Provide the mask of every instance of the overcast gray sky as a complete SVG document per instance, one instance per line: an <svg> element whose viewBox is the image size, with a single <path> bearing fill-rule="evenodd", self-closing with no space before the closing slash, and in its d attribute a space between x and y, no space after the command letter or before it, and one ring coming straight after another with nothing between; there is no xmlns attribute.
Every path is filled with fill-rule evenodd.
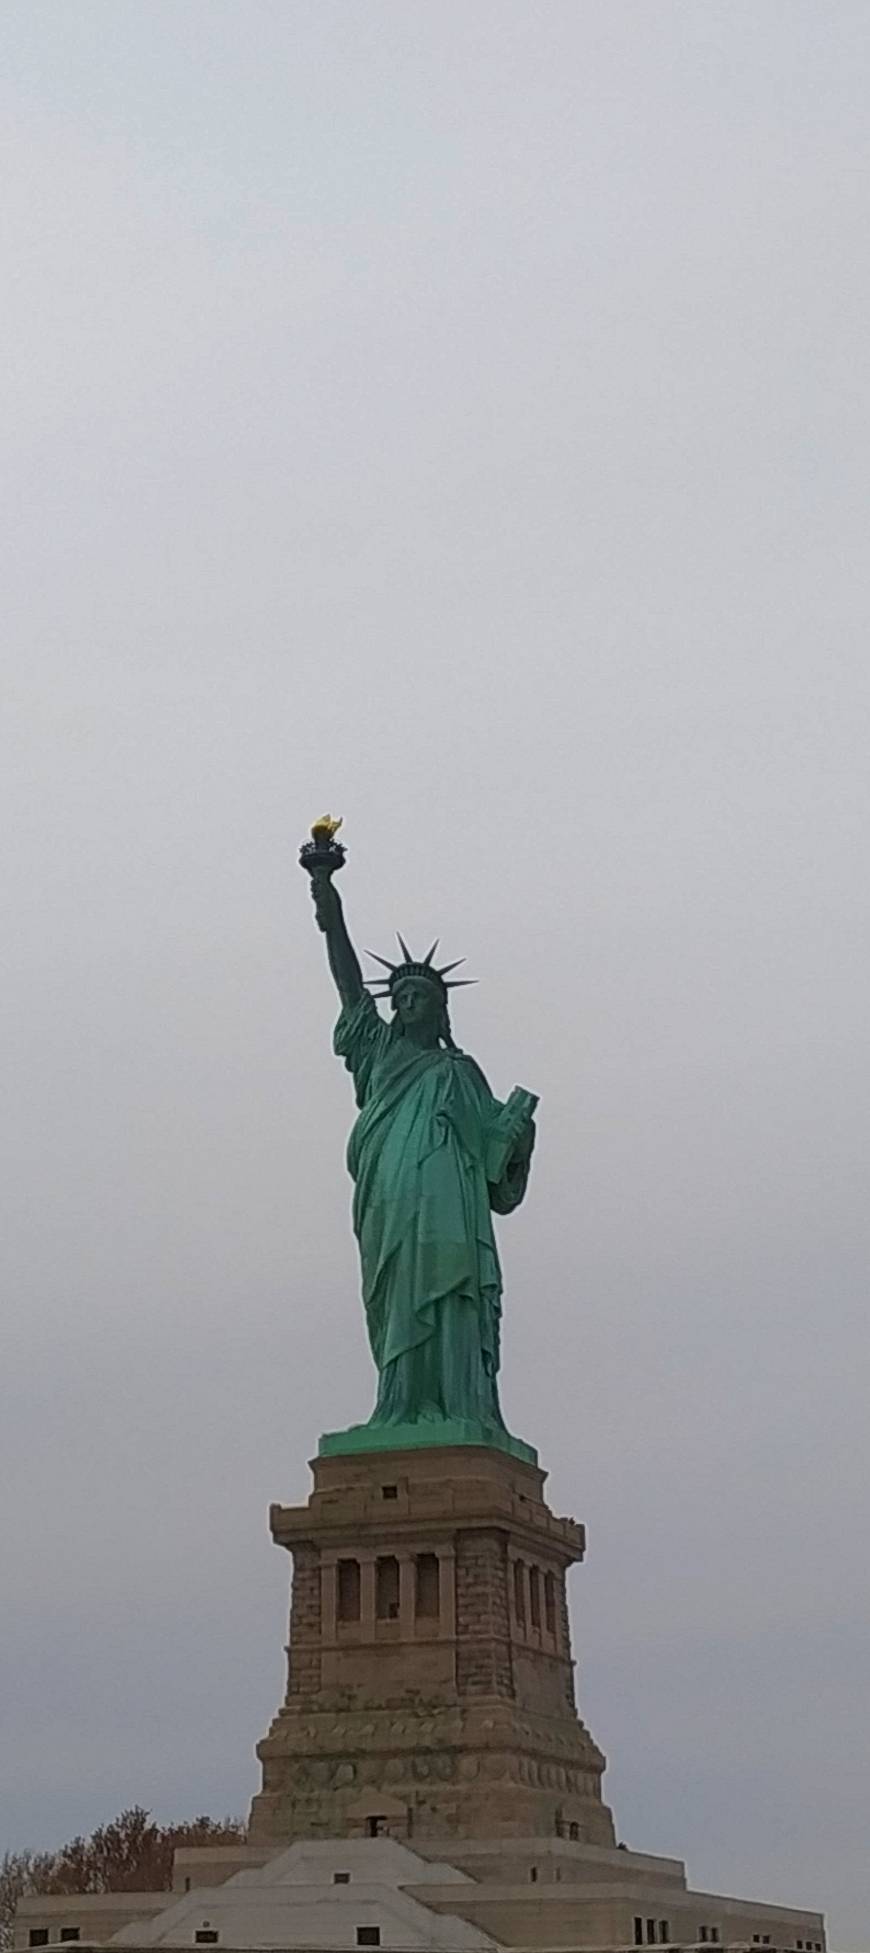
<svg viewBox="0 0 870 1953"><path fill-rule="evenodd" d="M500 1232L506 1280L503 1400L511 1427L540 1446L555 1507L587 1521L591 1547L573 1592L582 1712L605 1749L620 1835L638 1848L686 1854L695 1884L829 1908L834 1946L867 1946L868 981L868 55L867 4L336 0L14 0L3 9L4 826L6 837L5 1339L0 1487L4 1574L0 1846L52 1845L140 1800L162 1817L244 1810L257 1781L252 1751L282 1694L287 1563L268 1542L267 1502L303 1498L318 1432L367 1415L372 1398L343 1163L352 1088L329 1048L334 1005L295 850L315 813L345 813L347 913L360 943L389 953L393 929L467 958L480 987L457 994L454 1030L503 1093L517 1081L543 1097L530 1198Z"/></svg>

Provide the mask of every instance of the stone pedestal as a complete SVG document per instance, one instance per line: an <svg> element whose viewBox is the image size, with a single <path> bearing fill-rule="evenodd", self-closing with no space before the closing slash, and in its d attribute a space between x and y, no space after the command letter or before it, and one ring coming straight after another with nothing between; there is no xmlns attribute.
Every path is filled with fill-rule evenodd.
<svg viewBox="0 0 870 1953"><path fill-rule="evenodd" d="M293 1556L288 1688L284 1704L258 1750L264 1781L251 1809L251 1843L390 1835L399 1839L556 1836L613 1846L612 1817L600 1794L605 1760L576 1714L564 1574L584 1553L583 1527L552 1515L542 1496L544 1473L535 1466L485 1447L459 1447L320 1457L313 1463L314 1491L305 1507L272 1506L271 1533Z"/></svg>

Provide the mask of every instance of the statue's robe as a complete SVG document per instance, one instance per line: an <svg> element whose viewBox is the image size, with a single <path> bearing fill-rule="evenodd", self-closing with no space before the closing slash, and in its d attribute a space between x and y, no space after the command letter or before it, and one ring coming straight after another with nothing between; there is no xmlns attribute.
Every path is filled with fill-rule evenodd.
<svg viewBox="0 0 870 1953"><path fill-rule="evenodd" d="M353 1222L360 1249L363 1296L370 1343L381 1378L373 1424L417 1423L421 1420L473 1421L481 1430L504 1429L497 1392L500 1347L501 1277L491 1212L508 1213L523 1199L528 1176L532 1098L522 1119L495 1099L477 1063L457 1050L420 1048L382 1019L368 992L358 1002L341 1010L333 1045L353 1075L360 1111L349 1140L347 1163L354 1182Z"/></svg>

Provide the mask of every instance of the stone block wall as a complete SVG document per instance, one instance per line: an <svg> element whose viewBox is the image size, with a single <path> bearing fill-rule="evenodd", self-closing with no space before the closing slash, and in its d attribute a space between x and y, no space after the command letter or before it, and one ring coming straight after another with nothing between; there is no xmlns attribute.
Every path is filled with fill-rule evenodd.
<svg viewBox="0 0 870 1953"><path fill-rule="evenodd" d="M264 1781L251 1812L251 1841L390 1834L396 1837L556 1836L564 1825L591 1844L613 1842L612 1818L600 1795L604 1759L576 1714L565 1586L566 1568L584 1554L583 1528L552 1515L542 1496L543 1474L538 1468L482 1447L317 1459L314 1491L306 1507L272 1509L273 1537L291 1552L294 1561L287 1698L258 1749Z"/></svg>
<svg viewBox="0 0 870 1953"><path fill-rule="evenodd" d="M514 1693L507 1586L508 1563L505 1537L497 1531L467 1531L459 1536L456 1559L456 1680L459 1696L498 1696L512 1699Z"/></svg>
<svg viewBox="0 0 870 1953"><path fill-rule="evenodd" d="M316 1695L321 1685L322 1636L321 1631L321 1578L320 1555L314 1544L302 1543L294 1550L290 1628L290 1642L288 1652L288 1698Z"/></svg>

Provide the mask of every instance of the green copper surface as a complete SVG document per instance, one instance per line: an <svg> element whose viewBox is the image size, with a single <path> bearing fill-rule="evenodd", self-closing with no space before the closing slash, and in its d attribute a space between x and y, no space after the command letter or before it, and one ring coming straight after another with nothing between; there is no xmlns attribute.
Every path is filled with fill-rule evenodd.
<svg viewBox="0 0 870 1953"><path fill-rule="evenodd" d="M534 1137L534 1095L516 1088L504 1103L495 1098L479 1066L453 1045L444 977L407 957L389 981L392 1022L384 1019L365 987L330 871L306 858L317 915L342 1003L333 1046L353 1077L359 1111L348 1145L347 1164L354 1183L353 1224L360 1252L363 1299L370 1344L379 1375L376 1406L368 1423L322 1437L321 1455L438 1445L485 1444L535 1463L535 1451L505 1430L496 1384L500 1365L501 1274L491 1214L509 1214L524 1198Z"/></svg>
<svg viewBox="0 0 870 1953"><path fill-rule="evenodd" d="M506 1430L476 1425L473 1420L459 1418L398 1423L385 1428L373 1422L323 1434L318 1443L319 1456L329 1456L448 1446L485 1446L503 1451L525 1462L538 1465L538 1454L534 1447L513 1436Z"/></svg>

